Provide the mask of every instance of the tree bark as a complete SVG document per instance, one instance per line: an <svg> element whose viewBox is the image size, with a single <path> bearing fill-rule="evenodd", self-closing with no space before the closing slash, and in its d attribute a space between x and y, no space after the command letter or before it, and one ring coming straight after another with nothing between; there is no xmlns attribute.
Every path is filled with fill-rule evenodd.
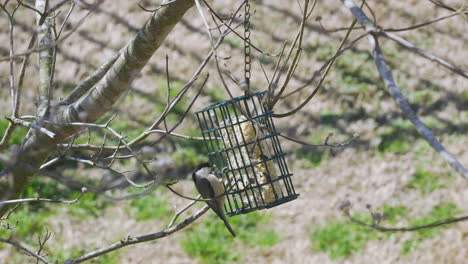
<svg viewBox="0 0 468 264"><path fill-rule="evenodd" d="M96 121L108 111L129 86L129 85L160 46L170 32L183 16L194 4L193 0L178 0L158 10L151 16L133 40L121 51L120 55L114 64L95 87L74 103L67 105L49 106L48 115L42 117L53 122L82 122L91 123ZM5 169L0 174L0 199L15 199L19 197L37 170L46 160L49 155L55 150L57 145L82 129L76 126L62 126L45 123L41 125L56 134L56 138L51 138L33 129L29 131L20 148L10 155L10 160ZM8 206L4 205L0 210L0 218L7 212Z"/></svg>

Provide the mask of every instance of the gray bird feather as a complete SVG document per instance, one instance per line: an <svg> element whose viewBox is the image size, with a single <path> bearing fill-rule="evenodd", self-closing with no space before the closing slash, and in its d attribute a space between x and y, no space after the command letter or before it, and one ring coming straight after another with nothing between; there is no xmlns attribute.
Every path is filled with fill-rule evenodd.
<svg viewBox="0 0 468 264"><path fill-rule="evenodd" d="M217 198L212 201L207 201L208 206L213 210L224 223L227 228L231 234L235 237L236 235L232 227L228 221L224 212L224 203L225 195L222 195L225 191L223 183L214 175L210 173L210 166L208 163L204 163L197 166L192 175L193 180L197 189L201 196L205 199L210 199Z"/></svg>

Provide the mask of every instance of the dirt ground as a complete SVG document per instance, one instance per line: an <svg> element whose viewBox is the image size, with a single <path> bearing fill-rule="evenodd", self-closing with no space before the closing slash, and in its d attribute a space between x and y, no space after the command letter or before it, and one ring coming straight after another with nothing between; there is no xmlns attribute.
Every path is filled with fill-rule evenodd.
<svg viewBox="0 0 468 264"><path fill-rule="evenodd" d="M315 143L321 143L329 131L335 132L331 142L343 141L358 133L360 138L348 147L335 149L304 147L288 141L282 142L288 156L296 189L300 196L297 200L269 210L272 215L271 225L280 235L280 241L272 247L244 247L242 263L464 263L468 257L468 221L442 228L434 237L425 240L408 254L401 254L402 243L413 235L408 233L396 234L387 239L377 239L367 242L360 250L345 258L332 258L326 252L314 250L314 242L309 238L313 225L325 226L332 221L346 219L338 208L343 201L351 200L354 212L365 212L367 203L377 208L385 204L393 206L404 205L407 209L406 220L426 214L442 201L456 204L460 215L468 213L468 182L449 168L442 158L419 137L409 134L406 151L379 151L384 135L398 125L393 121L405 119L379 79L368 51L369 46L365 38L331 71L322 91L302 110L291 118L277 120L278 131ZM388 40L383 40L382 45L396 80L422 119L434 130L437 137L463 165L468 166L468 80L401 48ZM90 16L74 35L63 42L57 56L57 98L65 95L71 88L125 45L150 15L141 11L134 1L106 1L100 10ZM152 97L164 91L165 54L170 60L171 78L179 82L187 81L210 49L209 39L196 9L192 9L175 28L132 86L129 92L115 110L121 120L131 120L141 126L147 125L156 117L158 105L165 100ZM164 221L138 222L124 209L124 202L105 209L100 216L80 221L66 215L55 217L48 224L60 241L49 243L65 248L86 248L107 245L127 235L147 234L164 228ZM330 54L339 44L345 32L325 33L315 19L319 15L324 28L348 27L353 18L340 1L319 1L306 29L303 56L290 87L296 87L308 80ZM254 4L252 42L268 52L280 51L282 43L293 38L300 22L300 9L295 1L272 0ZM396 33L430 52L447 59L464 69L468 70L468 38L467 23L459 16L418 30ZM427 1L368 1L381 28L400 28L424 22L448 14ZM181 231L166 238L125 248L119 255L119 263L202 263L184 252L180 244L185 235ZM227 63L234 75L240 78L243 73L242 41L230 35L219 51L220 56L231 56ZM416 188L407 188L418 168L435 173L442 186L424 194ZM259 60L270 75L276 61L254 51L253 87L261 91L266 84ZM211 64L208 71L212 74L206 90L194 106L194 110L214 101L213 94L218 93L227 98L216 75L215 67ZM26 77L22 112L26 114L35 107L35 67ZM0 61L1 87L0 114L8 113L8 64ZM281 113L300 103L313 90L311 86L279 103L275 112ZM214 8L225 15L231 13L239 0L211 1ZM0 23L0 55L7 56L7 22L2 14ZM29 32L31 20L30 11L21 11L25 14L18 17L18 32ZM198 128L193 112L177 132L192 132ZM8 248L0 249L0 263L10 263L11 256L19 253ZM175 186L182 192L194 194L191 181L182 181ZM186 201L167 193L168 203L179 209ZM27 33L15 39L17 50L24 50L27 44ZM306 154L319 151L321 159L317 165L309 160ZM87 11L78 9L70 21L74 26ZM227 82L237 96L242 92L231 82ZM465 1L444 1L458 7ZM409 223L402 219L394 225L403 226ZM151 6L151 1L138 1ZM361 31L351 35L350 39L358 35Z"/></svg>

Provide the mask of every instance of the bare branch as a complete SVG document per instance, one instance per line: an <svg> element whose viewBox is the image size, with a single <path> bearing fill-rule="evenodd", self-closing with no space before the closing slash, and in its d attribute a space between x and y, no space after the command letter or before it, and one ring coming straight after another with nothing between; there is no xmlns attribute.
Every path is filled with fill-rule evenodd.
<svg viewBox="0 0 468 264"><path fill-rule="evenodd" d="M72 200L67 201L54 199L40 198L27 198L11 200L1 201L0 199L0 204L13 204L31 202L49 202L54 203L69 204L73 204L79 201L83 195L87 192L87 188L83 187L78 197Z"/></svg>
<svg viewBox="0 0 468 264"><path fill-rule="evenodd" d="M52 24L52 19L47 17L41 25L40 21L42 18L42 13L46 11L48 1L44 0L36 0L36 8L40 14L37 16L38 34L38 48L43 49L39 54L39 103L37 113L38 116L44 117L50 105L51 95L52 91L51 84L52 80L53 64L53 53L54 47L45 48L53 43L51 30Z"/></svg>
<svg viewBox="0 0 468 264"><path fill-rule="evenodd" d="M12 99L12 117L17 117L20 107L21 98L21 94L24 78L26 68L29 56L25 56L21 66L18 85L16 91L14 88L14 74L12 66L13 59L10 60L10 85ZM0 150L6 146L13 132L15 127L14 123L10 122L0 142ZM13 17L8 16L10 17L10 54L11 58L14 54L13 45L13 29L12 25L13 21ZM36 35L33 34L30 41L28 45L28 49L33 47ZM9 15L9 13L1 5L0 7Z"/></svg>
<svg viewBox="0 0 468 264"><path fill-rule="evenodd" d="M297 43L296 53L288 70L287 74L286 79L278 93L268 102L270 109L273 109L275 105L278 101L287 87L289 82L293 76L297 65L299 62L300 55L302 52L302 43L305 25L307 20L307 15L309 0L305 0L305 5L304 7L302 21L296 36L290 48L290 50L284 64L283 69L287 64L292 54L293 50ZM271 94L269 94L269 97L273 97L274 89L268 89L271 90ZM271 87L271 82L268 86ZM273 80L275 78L272 78L272 82Z"/></svg>
<svg viewBox="0 0 468 264"><path fill-rule="evenodd" d="M282 96L281 99L287 98L288 97L306 88L312 83L314 82L317 77L321 76L321 74L327 67L331 62L335 60L345 52L351 49L363 38L369 34L368 32L367 32L360 35L350 42L347 46L343 48L338 52L336 53L323 64L320 68L320 69L316 70L310 79L305 83L296 89Z"/></svg>
<svg viewBox="0 0 468 264"><path fill-rule="evenodd" d="M413 124L417 130L428 142L446 161L451 166L461 175L466 179L468 179L468 171L456 158L451 155L437 139L432 132L417 116L398 87L385 61L378 43L377 37L371 34L368 38L373 50L372 54L380 74L393 98L405 115Z"/></svg>
<svg viewBox="0 0 468 264"><path fill-rule="evenodd" d="M167 227L168 228L172 227L179 216L198 201L194 200L193 200L181 209L178 211L176 213L173 218L170 222ZM201 197L201 195L199 195L195 198L198 199L202 198Z"/></svg>
<svg viewBox="0 0 468 264"><path fill-rule="evenodd" d="M159 232L141 236L135 237L128 236L115 243L105 247L96 250L85 254L82 256L66 261L65 264L74 264L83 262L118 249L130 245L150 241L158 239L165 237L186 227L192 223L207 211L209 208L208 206L204 206L204 207L191 216L175 226L167 228Z"/></svg>
<svg viewBox="0 0 468 264"><path fill-rule="evenodd" d="M39 234L38 236L38 240L39 248L36 253L39 255L41 255L41 251L42 251L45 245L50 238L52 234L48 229L46 226L46 232L43 239L41 239L41 235ZM36 261L36 264L38 264L39 260L38 258Z"/></svg>
<svg viewBox="0 0 468 264"><path fill-rule="evenodd" d="M359 134L354 134L353 137L343 142L339 143L329 143L329 139L333 136L333 133L329 133L322 144L314 144L303 141L286 135L281 134L277 134L280 136L286 139L299 144L307 146L316 147L346 147L359 138Z"/></svg>
<svg viewBox="0 0 468 264"><path fill-rule="evenodd" d="M41 255L37 254L33 251L25 247L19 243L10 239L6 239L0 238L0 242L6 243L11 245L23 251L27 254L37 259L46 264L52 264L52 263L48 261L43 257Z"/></svg>
<svg viewBox="0 0 468 264"><path fill-rule="evenodd" d="M102 1L103 0L99 0L97 4L88 12L84 15L76 25L76 26L69 31L65 36L60 39L56 41L52 41L46 44L45 44L41 47L33 48L29 48L26 50L21 52L17 52L16 54L12 56L0 57L0 62L8 60L11 58L18 58L29 55L33 53L37 53L48 50L57 46L61 43L63 42L69 37L83 24L86 19L98 6ZM75 3L79 1L75 0Z"/></svg>
<svg viewBox="0 0 468 264"><path fill-rule="evenodd" d="M394 79L392 74L385 61L379 45L377 37L380 31L370 21L360 8L355 5L352 0L342 0L347 8L348 7L353 14L366 29L370 30L371 34L367 37L372 48L372 55L376 64L376 66L390 93L397 104L409 120L413 123L420 135L424 137L429 144L442 156L451 167L466 179L468 179L468 171L456 158L451 155L437 139L432 132L417 116L400 90ZM392 33L387 33L383 32L381 33L388 37L390 36L395 37Z"/></svg>
<svg viewBox="0 0 468 264"><path fill-rule="evenodd" d="M16 125L19 125L32 128L35 129L51 138L55 138L56 134L53 132L33 122L30 122L17 118L4 117L8 120Z"/></svg>
<svg viewBox="0 0 468 264"><path fill-rule="evenodd" d="M350 212L351 204L349 201L345 201L340 207L344 214L348 217L350 221L359 225L367 227L382 232L411 232L447 225L468 220L468 216L465 216L440 220L427 224L418 226L406 227L385 227L380 225L380 221L385 220L385 211L383 214L379 212L374 212L370 209L370 205L367 206L371 215L372 223L367 223L356 218L352 216Z"/></svg>
<svg viewBox="0 0 468 264"><path fill-rule="evenodd" d="M10 215L22 204L16 204L4 217L0 218L0 226L1 226L6 229L15 229L19 222L17 219L14 226L10 226L10 224L8 223L4 224L3 221L9 220Z"/></svg>
<svg viewBox="0 0 468 264"><path fill-rule="evenodd" d="M462 14L463 13L456 12L451 14L450 14L433 20L422 23L415 25L403 28L387 28L382 31L389 32L398 32L416 29L422 27L427 26L440 21Z"/></svg>
<svg viewBox="0 0 468 264"><path fill-rule="evenodd" d="M304 107L315 95L318 92L322 85L329 72L345 43L354 27L355 23L356 25L357 20L354 20L348 30L345 36L341 42L337 50L331 60L329 64L327 64L325 71L322 75L319 81L319 82L311 94L300 105L294 109L288 112L280 114L277 114L273 113L272 116L276 118L283 118L291 115L294 114Z"/></svg>
<svg viewBox="0 0 468 264"><path fill-rule="evenodd" d="M468 78L468 72L454 65L446 60L440 58L416 46L410 42L392 33L387 33L389 32L381 31L382 35L396 42L405 48L429 60L437 63L466 78Z"/></svg>

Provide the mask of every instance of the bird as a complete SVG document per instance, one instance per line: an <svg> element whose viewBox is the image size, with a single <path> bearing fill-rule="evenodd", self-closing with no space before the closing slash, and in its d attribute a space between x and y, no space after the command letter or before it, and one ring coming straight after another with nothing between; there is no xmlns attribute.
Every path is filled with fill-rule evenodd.
<svg viewBox="0 0 468 264"><path fill-rule="evenodd" d="M218 216L222 220L229 231L234 238L236 235L232 227L228 221L224 212L225 189L223 184L216 176L211 173L211 167L209 163L201 163L193 170L192 177L196 188L204 200L205 199L215 199L210 201L206 201L208 205Z"/></svg>

